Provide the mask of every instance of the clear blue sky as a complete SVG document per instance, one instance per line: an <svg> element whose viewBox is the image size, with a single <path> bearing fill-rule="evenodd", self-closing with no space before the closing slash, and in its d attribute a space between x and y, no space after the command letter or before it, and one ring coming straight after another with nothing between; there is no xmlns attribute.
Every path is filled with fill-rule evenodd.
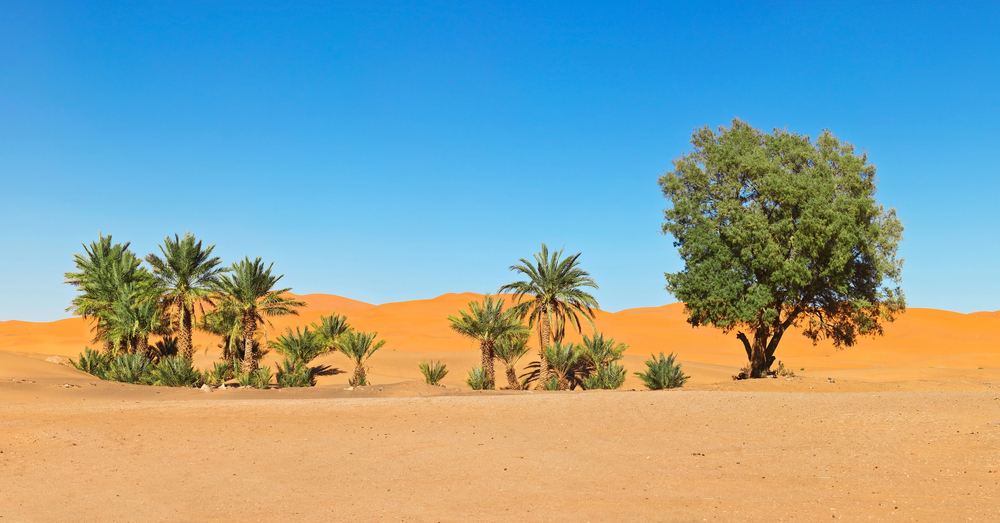
<svg viewBox="0 0 1000 523"><path fill-rule="evenodd" d="M1000 3L837 2L624 4L620 2L389 4L162 2L106 4L34 1L0 2L0 319L44 320L61 318L74 290L60 283L74 253L104 230L146 255L168 234L190 231L212 244L227 263L247 254L272 261L294 291L332 293L375 303L432 297L447 292L491 292L514 277L507 266L537 251L542 242L583 254L581 261L602 287L595 295L608 311L674 302L663 288L663 273L681 267L670 239L659 234L664 201L655 181L688 146L693 127L725 125L736 115L767 131L777 126L814 136L824 128L868 151L879 172L881 202L897 209L906 225L904 287L911 306L967 311L1000 309L1000 279L997 275L1000 173Z"/></svg>

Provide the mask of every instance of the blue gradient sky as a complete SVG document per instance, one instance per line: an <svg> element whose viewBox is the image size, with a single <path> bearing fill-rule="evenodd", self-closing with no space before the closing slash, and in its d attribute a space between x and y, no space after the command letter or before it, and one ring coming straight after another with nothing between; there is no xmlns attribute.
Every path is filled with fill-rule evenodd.
<svg viewBox="0 0 1000 523"><path fill-rule="evenodd" d="M49 320L62 317L74 290L60 283L74 253L104 230L145 255L168 234L189 230L212 244L227 262L247 254L271 261L297 293L333 293L375 303L432 297L447 292L488 292L513 279L507 266L537 251L541 242L576 253L601 286L596 296L608 311L674 302L663 289L663 273L681 267L670 239L659 234L663 200L655 180L686 149L694 126L725 125L736 115L761 128L783 127L814 136L824 127L868 152L879 168L881 202L897 209L906 226L904 286L911 306L967 311L1000 309L997 195L1000 191L1000 2L943 5L906 3L632 4L613 2L400 4L240 3L78 3L0 2L0 319Z"/></svg>

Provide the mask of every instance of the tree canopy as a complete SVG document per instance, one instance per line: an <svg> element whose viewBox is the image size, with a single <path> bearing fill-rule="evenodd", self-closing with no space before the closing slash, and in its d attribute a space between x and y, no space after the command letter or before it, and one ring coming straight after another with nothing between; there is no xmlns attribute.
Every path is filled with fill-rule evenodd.
<svg viewBox="0 0 1000 523"><path fill-rule="evenodd" d="M674 169L658 179L663 193L672 205L664 211L663 233L673 235L685 268L678 272L666 274L666 289L685 303L689 321L693 326L711 325L729 332L736 330L750 361L750 376L764 376L774 361L774 352L786 330L796 325L814 342L827 338L837 347L852 346L860 335L881 335L883 326L906 308L901 283L902 260L896 256L903 229L894 209L885 209L876 199L876 169L864 152L857 154L853 146L824 129L814 143L808 136L777 129L767 134L736 118L729 128L697 128L692 137L693 150L673 161Z"/></svg>

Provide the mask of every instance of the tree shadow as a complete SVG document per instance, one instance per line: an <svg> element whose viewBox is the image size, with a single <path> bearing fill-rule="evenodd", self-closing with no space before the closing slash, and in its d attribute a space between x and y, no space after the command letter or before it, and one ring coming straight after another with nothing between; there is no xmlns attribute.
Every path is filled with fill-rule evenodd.
<svg viewBox="0 0 1000 523"><path fill-rule="evenodd" d="M326 365L321 365L313 368L313 376L331 376L339 374L343 374L347 372L346 371Z"/></svg>

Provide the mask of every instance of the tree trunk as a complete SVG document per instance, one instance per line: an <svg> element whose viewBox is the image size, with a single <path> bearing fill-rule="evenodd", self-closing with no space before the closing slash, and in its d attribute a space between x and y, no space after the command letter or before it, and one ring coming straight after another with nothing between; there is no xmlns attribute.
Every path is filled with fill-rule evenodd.
<svg viewBox="0 0 1000 523"><path fill-rule="evenodd" d="M193 361L193 352L194 352L192 340L192 311L187 310L182 303L179 307L180 321L180 329L178 343L179 348L185 359L189 361Z"/></svg>
<svg viewBox="0 0 1000 523"><path fill-rule="evenodd" d="M246 373L256 370L256 364L253 355L253 339L255 335L256 325L252 318L248 314L244 321L243 329L244 335L244 351L243 372Z"/></svg>
<svg viewBox="0 0 1000 523"><path fill-rule="evenodd" d="M492 342L487 341L482 343L481 344L481 354L482 366L486 374L490 390L495 388L495 381L494 358Z"/></svg>
<svg viewBox="0 0 1000 523"><path fill-rule="evenodd" d="M149 348L148 337L140 336L137 340L136 345L136 349L139 353L143 354L148 357L149 355Z"/></svg>
<svg viewBox="0 0 1000 523"><path fill-rule="evenodd" d="M541 323L541 335L540 362L538 382L537 381L535 389L544 389L544 385L551 374L551 368L544 354L544 350L549 346L551 334L550 323L546 306L543 311Z"/></svg>
<svg viewBox="0 0 1000 523"><path fill-rule="evenodd" d="M768 375L771 367L775 360L774 353L783 334L781 327L775 328L774 336L770 336L772 328L766 327L758 327L754 333L754 338L752 343L743 332L738 332L737 337L743 344L750 364L750 378L760 378Z"/></svg>
<svg viewBox="0 0 1000 523"><path fill-rule="evenodd" d="M510 388L516 390L521 389L520 384L517 379L516 373L513 365L506 365L506 374Z"/></svg>
<svg viewBox="0 0 1000 523"><path fill-rule="evenodd" d="M363 364L357 364L353 377L353 382L352 386L362 386L367 385L365 373Z"/></svg>

